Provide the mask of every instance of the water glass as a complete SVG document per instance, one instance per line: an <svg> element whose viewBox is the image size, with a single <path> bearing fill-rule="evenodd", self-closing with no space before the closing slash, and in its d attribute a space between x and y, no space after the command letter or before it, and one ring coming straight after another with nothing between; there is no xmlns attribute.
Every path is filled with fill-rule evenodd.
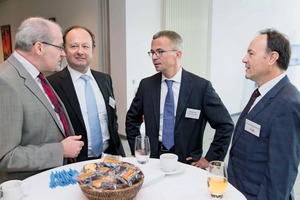
<svg viewBox="0 0 300 200"><path fill-rule="evenodd" d="M209 192L211 195L212 199L218 200L216 199L222 199L225 192L227 188L228 183L227 178L227 173L225 163L221 161L212 161L209 163L208 172L209 172L208 176L208 180L207 180Z"/></svg>
<svg viewBox="0 0 300 200"><path fill-rule="evenodd" d="M135 156L138 162L138 163L143 164L147 163L149 161L150 153L150 146L149 137L145 135L140 135L135 138Z"/></svg>

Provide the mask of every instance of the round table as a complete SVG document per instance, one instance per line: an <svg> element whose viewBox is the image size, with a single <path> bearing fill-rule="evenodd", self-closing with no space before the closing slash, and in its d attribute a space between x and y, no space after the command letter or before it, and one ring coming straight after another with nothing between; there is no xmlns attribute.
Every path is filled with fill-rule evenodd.
<svg viewBox="0 0 300 200"><path fill-rule="evenodd" d="M184 199L195 200L210 200L211 198L207 186L207 171L188 165L180 163L178 169L174 172L166 174L160 170L159 163L159 159L150 159L148 163L143 165L138 163L135 158L132 157L122 158L122 160L134 164L141 168L145 176L144 183L140 191L134 199L137 200L151 200L155 199L160 200L180 200ZM79 162L51 169L28 178L23 181L23 188L26 190L24 199L31 200L39 200L41 199L46 200L51 199L65 200L69 199L76 200L86 200L86 198L77 184L63 187L59 186L52 189L49 186L51 172L73 169L80 171L85 164L99 162L102 160L91 160L89 161ZM224 195L223 200L246 200L246 198L236 189L229 183L228 187Z"/></svg>

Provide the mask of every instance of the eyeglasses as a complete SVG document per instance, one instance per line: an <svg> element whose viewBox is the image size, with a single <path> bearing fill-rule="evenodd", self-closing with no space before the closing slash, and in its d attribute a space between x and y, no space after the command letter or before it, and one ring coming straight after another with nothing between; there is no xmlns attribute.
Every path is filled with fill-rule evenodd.
<svg viewBox="0 0 300 200"><path fill-rule="evenodd" d="M61 51L65 50L64 49L64 48L65 47L56 45L46 42L41 42L41 43L52 46L57 48Z"/></svg>
<svg viewBox="0 0 300 200"><path fill-rule="evenodd" d="M150 51L149 50L148 55L152 58L154 54L158 57L161 57L164 53L169 52L174 52L179 50L158 50L156 51Z"/></svg>

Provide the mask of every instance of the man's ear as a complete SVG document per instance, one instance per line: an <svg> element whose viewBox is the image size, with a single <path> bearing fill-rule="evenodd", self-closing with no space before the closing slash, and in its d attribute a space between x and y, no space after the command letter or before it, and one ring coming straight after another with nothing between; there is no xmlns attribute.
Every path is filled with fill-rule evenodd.
<svg viewBox="0 0 300 200"><path fill-rule="evenodd" d="M176 54L178 57L180 59L182 55L182 51L178 50L176 53Z"/></svg>
<svg viewBox="0 0 300 200"><path fill-rule="evenodd" d="M37 42L33 45L32 49L35 54L40 55L42 54L43 50L42 43L41 42Z"/></svg>
<svg viewBox="0 0 300 200"><path fill-rule="evenodd" d="M269 62L270 65L273 65L276 61L277 63L277 61L279 58L279 53L275 51L272 51L270 55Z"/></svg>

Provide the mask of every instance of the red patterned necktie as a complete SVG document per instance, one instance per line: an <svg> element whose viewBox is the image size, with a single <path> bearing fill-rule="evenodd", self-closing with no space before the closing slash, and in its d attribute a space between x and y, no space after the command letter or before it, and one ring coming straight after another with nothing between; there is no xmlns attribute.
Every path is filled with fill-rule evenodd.
<svg viewBox="0 0 300 200"><path fill-rule="evenodd" d="M49 85L45 79L44 75L41 73L37 76L40 78L42 86L43 87L45 92L54 106L55 110L58 114L62 123L65 132L65 136L67 137L70 136L69 127L64 113L61 106L58 101L54 93ZM70 158L69 159L69 160L71 163L75 161L74 160Z"/></svg>
<svg viewBox="0 0 300 200"><path fill-rule="evenodd" d="M243 116L247 114L252 106L257 97L260 96L260 91L259 93L258 87L252 94L252 95L246 106L242 112L241 116Z"/></svg>

